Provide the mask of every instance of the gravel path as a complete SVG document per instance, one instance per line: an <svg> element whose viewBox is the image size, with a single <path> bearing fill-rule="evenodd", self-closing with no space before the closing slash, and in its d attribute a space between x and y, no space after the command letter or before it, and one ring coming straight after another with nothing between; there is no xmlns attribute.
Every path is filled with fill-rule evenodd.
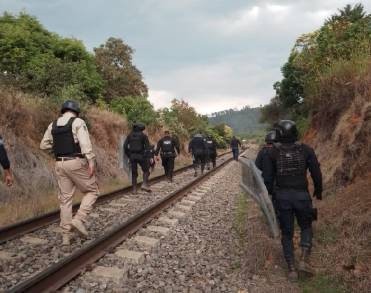
<svg viewBox="0 0 371 293"><path fill-rule="evenodd" d="M196 196L200 198L185 215L175 227L168 226L170 232L164 236L159 233L140 230L136 235L144 235L158 239L160 243L151 248L143 248L132 240L125 242L115 251L108 254L89 270L61 290L65 292L211 292L238 292L242 293L269 292L298 292L298 288L287 282L281 256L280 244L274 242L267 236L268 232L261 215L255 204L241 193L239 188L240 172L238 162L233 162L213 176L186 199ZM123 258L116 257L119 249L126 249L140 251L146 256L139 264L131 264ZM97 272L98 268L106 268L110 271L106 275ZM159 225L155 220L149 225Z"/></svg>
<svg viewBox="0 0 371 293"><path fill-rule="evenodd" d="M57 262L70 254L62 252L60 248L61 238L61 232L57 222L46 227L0 245L0 291L8 289L23 280L33 276L53 263ZM100 236L117 225L124 222L130 217L183 186L187 184L194 179L193 175L194 171L191 169L174 176L174 183L169 183L165 180L151 185L152 193L140 192L136 195L126 194L119 198L95 207L87 225L90 233L88 239L84 240L78 237L74 237L71 246L71 253ZM227 158L223 157L218 159L218 164Z"/></svg>

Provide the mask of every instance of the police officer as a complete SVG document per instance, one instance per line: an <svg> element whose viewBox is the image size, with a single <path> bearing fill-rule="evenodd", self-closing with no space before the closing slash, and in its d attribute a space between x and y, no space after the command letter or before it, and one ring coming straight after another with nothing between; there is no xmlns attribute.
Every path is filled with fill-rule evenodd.
<svg viewBox="0 0 371 293"><path fill-rule="evenodd" d="M313 149L307 145L297 142L298 134L296 126L294 122L289 120L282 120L277 124L278 136L278 142L269 151L269 155L264 157L263 162L263 177L269 193L275 192L277 201L277 206L279 213L279 219L281 231L281 240L285 259L287 263L289 272L288 276L290 280L297 281L298 275L295 265L293 239L294 231L294 217L296 219L301 231L301 239L300 244L302 252L298 269L301 274L309 276L313 275L313 270L308 262L312 246L312 223L315 213L308 190L307 174L307 169L309 169L314 185L314 197L320 200L322 199L322 176L319 163Z"/></svg>
<svg viewBox="0 0 371 293"><path fill-rule="evenodd" d="M241 143L239 139L237 139L234 135L231 140L230 144L231 150L232 148L233 156L234 160L238 161L239 151L239 147L241 147Z"/></svg>
<svg viewBox="0 0 371 293"><path fill-rule="evenodd" d="M214 139L210 136L209 135L206 139L207 151L207 169L210 170L210 161L212 164L214 169L216 166L217 149L217 145Z"/></svg>
<svg viewBox="0 0 371 293"><path fill-rule="evenodd" d="M4 142L0 134L0 164L4 170L4 183L9 187L13 185L13 178L12 173L10 167L10 163L7 154L4 144Z"/></svg>
<svg viewBox="0 0 371 293"><path fill-rule="evenodd" d="M274 143L277 142L277 134L276 130L271 130L266 134L265 141L266 144L262 147L258 153L258 154L255 161L255 165L256 165L258 169L262 170L263 166L263 160L264 156L268 155L269 150L272 148Z"/></svg>
<svg viewBox="0 0 371 293"><path fill-rule="evenodd" d="M124 150L126 154L130 159L130 161L132 172L132 179L133 193L136 194L137 192L138 163L143 171L143 181L141 189L147 192L151 192L148 182L150 173L149 170L150 166L149 161L149 150L150 146L148 136L142 132L146 129L144 125L140 123L135 123L133 126L132 132L130 133L124 143Z"/></svg>
<svg viewBox="0 0 371 293"><path fill-rule="evenodd" d="M162 164L164 168L165 174L170 182L172 182L173 178L174 162L176 157L180 152L178 141L173 138L170 135L170 133L167 129L164 133L164 137L160 139L160 140L157 145L156 152L156 156L161 155Z"/></svg>
<svg viewBox="0 0 371 293"><path fill-rule="evenodd" d="M40 148L44 150L52 149L56 160L55 169L59 190L59 196L61 215L61 221L60 225L62 229L63 241L62 245L68 252L70 243L70 232L72 228L82 236L87 237L88 233L85 226L88 214L92 211L95 202L99 194L95 173L95 155L93 152L88 130L85 121L79 118L80 110L78 102L68 100L62 104L61 112L61 116L49 125L40 144ZM72 209L73 195L77 187L84 195L77 213L72 218Z"/></svg>
<svg viewBox="0 0 371 293"><path fill-rule="evenodd" d="M205 166L207 153L207 147L204 138L200 133L194 135L189 144L188 151L192 154L193 158L193 163L195 172L194 175L196 178L198 174L198 167L201 166L201 174L203 174Z"/></svg>

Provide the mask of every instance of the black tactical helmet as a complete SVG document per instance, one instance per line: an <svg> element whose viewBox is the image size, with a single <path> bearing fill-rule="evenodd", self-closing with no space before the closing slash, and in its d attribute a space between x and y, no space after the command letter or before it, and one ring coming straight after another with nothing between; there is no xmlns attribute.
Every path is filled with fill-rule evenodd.
<svg viewBox="0 0 371 293"><path fill-rule="evenodd" d="M298 131L295 122L290 120L282 120L277 124L277 128L279 136L278 140L284 142L294 142L297 140L298 136Z"/></svg>
<svg viewBox="0 0 371 293"><path fill-rule="evenodd" d="M272 143L277 142L277 132L276 130L272 130L268 132L265 138L265 142L268 144L274 144Z"/></svg>
<svg viewBox="0 0 371 293"><path fill-rule="evenodd" d="M77 102L70 100L68 100L64 102L62 106L61 111L62 114L66 112L67 111L72 111L78 114L81 112L79 105Z"/></svg>
<svg viewBox="0 0 371 293"><path fill-rule="evenodd" d="M145 125L141 123L134 123L133 126L133 130L136 131L144 131L145 129Z"/></svg>

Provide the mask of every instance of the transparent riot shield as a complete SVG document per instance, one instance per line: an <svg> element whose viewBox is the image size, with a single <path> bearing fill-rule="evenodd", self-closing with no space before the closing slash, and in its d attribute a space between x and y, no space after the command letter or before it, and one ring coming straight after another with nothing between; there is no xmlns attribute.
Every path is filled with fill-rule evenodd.
<svg viewBox="0 0 371 293"><path fill-rule="evenodd" d="M256 167L254 161L251 160L245 157L240 157L240 161L242 169L242 175L240 185L243 190L257 202L267 220L269 226L273 237L278 238L280 234L278 224L277 218L275 213L272 201L265 186L263 179L261 175L261 171Z"/></svg>

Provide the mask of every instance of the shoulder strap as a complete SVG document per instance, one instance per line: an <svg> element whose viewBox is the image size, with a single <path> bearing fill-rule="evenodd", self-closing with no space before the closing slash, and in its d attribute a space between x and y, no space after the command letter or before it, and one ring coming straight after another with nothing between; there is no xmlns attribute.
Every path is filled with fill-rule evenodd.
<svg viewBox="0 0 371 293"><path fill-rule="evenodd" d="M72 127L73 122L74 122L77 117L71 117L68 122L67 125L71 127Z"/></svg>
<svg viewBox="0 0 371 293"><path fill-rule="evenodd" d="M57 120L55 120L54 122L53 120L52 129L53 130L57 128Z"/></svg>

